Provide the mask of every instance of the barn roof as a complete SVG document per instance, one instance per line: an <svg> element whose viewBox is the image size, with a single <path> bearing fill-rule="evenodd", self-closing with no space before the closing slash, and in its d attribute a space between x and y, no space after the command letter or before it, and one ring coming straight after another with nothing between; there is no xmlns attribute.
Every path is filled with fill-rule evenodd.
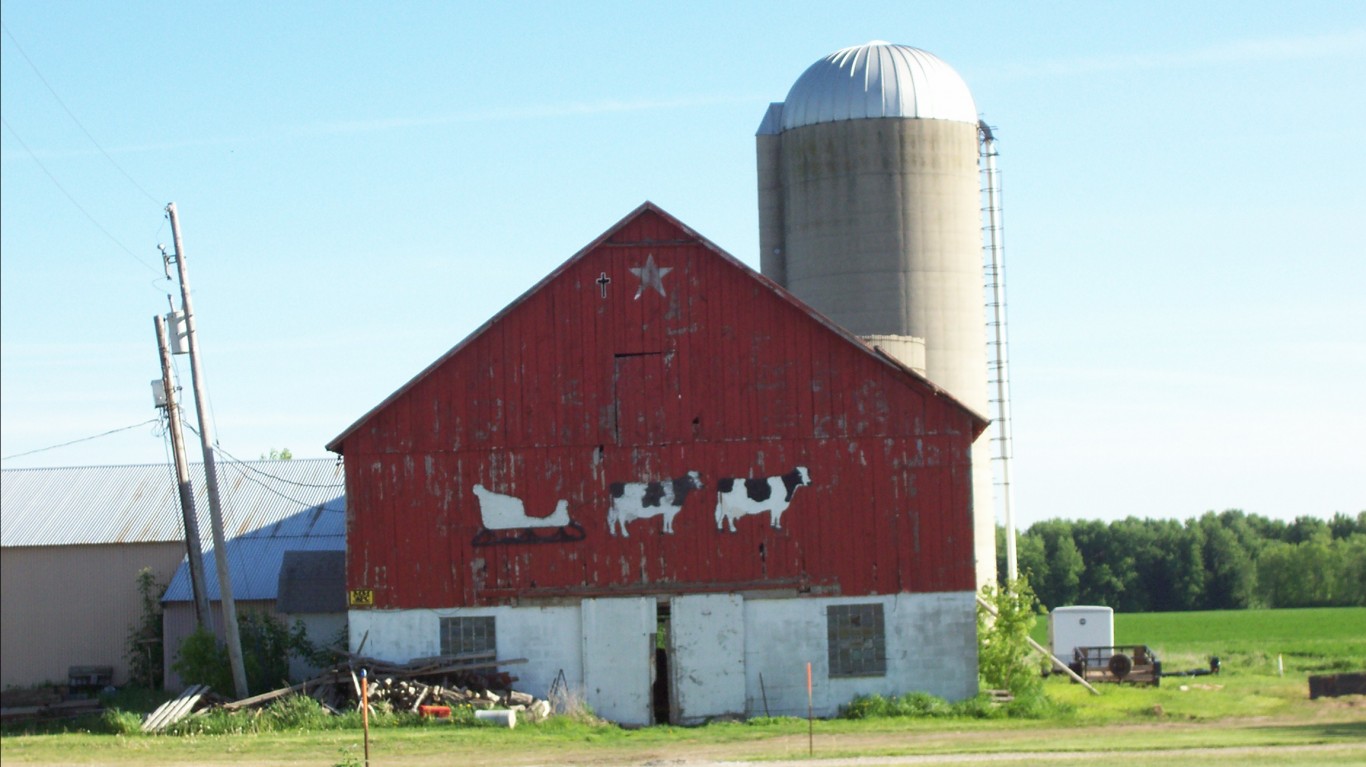
<svg viewBox="0 0 1366 767"><path fill-rule="evenodd" d="M167 464L72 467L4 470L0 487L0 547L19 547L155 543L184 541L183 525L174 470ZM329 508L342 506L343 468L333 459L245 461L221 460L217 463L226 534L229 538L260 529L277 527L298 513L325 503ZM190 465L202 540L211 546L208 504L201 463Z"/></svg>
<svg viewBox="0 0 1366 767"><path fill-rule="evenodd" d="M653 203L646 201L581 249L469 335L365 414L327 444L327 450L342 454L346 440L372 418L440 368L482 334L576 264L607 242L618 232L645 214L657 215L770 292L780 300L795 306L832 332L900 373L916 378L941 398L949 401L974 417L983 428L988 420L918 373L902 364L890 355L870 346L781 287L710 241Z"/></svg>

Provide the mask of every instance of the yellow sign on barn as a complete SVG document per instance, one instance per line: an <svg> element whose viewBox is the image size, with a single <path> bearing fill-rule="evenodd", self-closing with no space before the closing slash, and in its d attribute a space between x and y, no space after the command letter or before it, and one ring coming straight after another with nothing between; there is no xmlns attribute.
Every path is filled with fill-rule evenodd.
<svg viewBox="0 0 1366 767"><path fill-rule="evenodd" d="M374 593L372 589L354 589L349 592L349 605L353 607L358 607L373 606L374 602Z"/></svg>

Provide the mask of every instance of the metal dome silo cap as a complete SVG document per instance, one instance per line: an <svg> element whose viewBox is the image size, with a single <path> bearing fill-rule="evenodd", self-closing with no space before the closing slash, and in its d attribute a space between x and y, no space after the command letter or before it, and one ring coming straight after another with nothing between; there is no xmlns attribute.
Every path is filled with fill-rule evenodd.
<svg viewBox="0 0 1366 767"><path fill-rule="evenodd" d="M788 93L782 109L782 129L787 130L813 124L857 119L900 118L939 119L978 123L976 109L967 85L954 69L934 55L916 48L879 41L873 41L863 45L844 48L814 63L797 80Z"/></svg>

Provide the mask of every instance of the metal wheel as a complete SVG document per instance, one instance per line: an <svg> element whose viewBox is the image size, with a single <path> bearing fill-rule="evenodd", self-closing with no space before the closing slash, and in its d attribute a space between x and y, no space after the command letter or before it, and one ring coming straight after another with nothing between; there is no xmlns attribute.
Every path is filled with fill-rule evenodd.
<svg viewBox="0 0 1366 767"><path fill-rule="evenodd" d="M1117 678L1122 679L1132 671L1133 666L1133 662L1128 656L1122 653L1115 653L1109 660L1108 667L1111 673Z"/></svg>

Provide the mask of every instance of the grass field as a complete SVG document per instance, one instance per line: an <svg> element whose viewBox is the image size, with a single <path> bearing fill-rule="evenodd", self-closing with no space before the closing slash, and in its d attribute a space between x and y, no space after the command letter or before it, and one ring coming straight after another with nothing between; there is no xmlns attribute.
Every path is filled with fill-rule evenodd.
<svg viewBox="0 0 1366 767"><path fill-rule="evenodd" d="M1167 679L1159 688L1104 684L1099 698L1057 675L1046 680L1047 695L1061 705L1046 719L870 719L815 722L811 742L804 719L762 719L692 728L661 726L632 730L564 718L511 730L442 726L377 728L371 732L372 764L459 765L708 765L718 761L805 762L811 746L818 764L845 765L859 759L918 758L917 764L1030 764L1074 761L1091 765L1366 765L1366 697L1308 700L1307 675L1326 670L1366 670L1366 608L1116 616L1116 642L1148 644L1161 654L1167 669L1200 668L1213 653L1225 662L1221 675ZM28 735L8 724L0 741L0 763L11 764L149 765L235 764L239 767L360 764L361 733L356 730L311 730L215 735L152 736L90 732ZM1276 655L1285 656L1285 675L1276 674Z"/></svg>
<svg viewBox="0 0 1366 767"><path fill-rule="evenodd" d="M1277 674L1277 658L1281 656L1286 674L1328 673L1354 670L1366 671L1366 608L1315 608L1303 609L1136 614L1115 615L1115 644L1146 644L1159 655L1167 672L1204 667L1211 655L1220 657L1225 674ZM1041 617L1033 632L1035 640L1048 647L1048 619Z"/></svg>

